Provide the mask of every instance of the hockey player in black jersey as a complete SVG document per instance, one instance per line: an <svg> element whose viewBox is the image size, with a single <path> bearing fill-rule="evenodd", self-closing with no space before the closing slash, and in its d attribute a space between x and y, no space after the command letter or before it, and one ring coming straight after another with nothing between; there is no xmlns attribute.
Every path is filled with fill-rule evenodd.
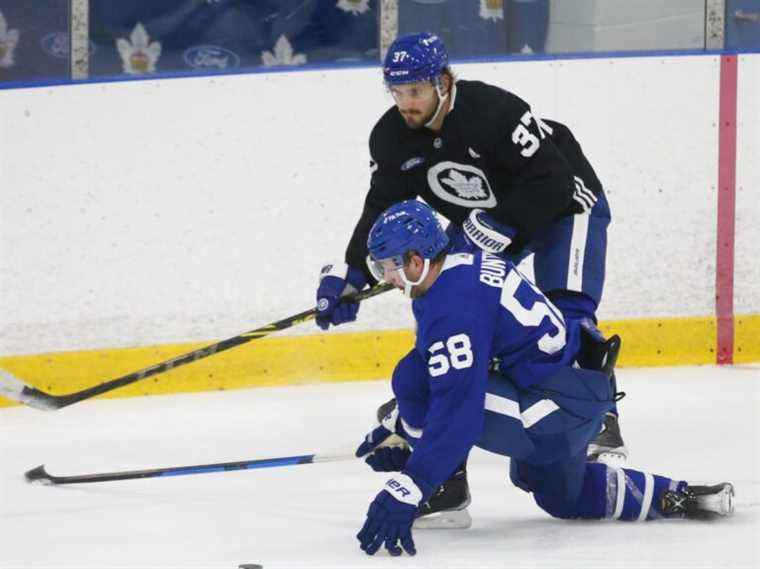
<svg viewBox="0 0 760 569"><path fill-rule="evenodd" d="M601 298L605 274L606 232L611 217L602 186L570 130L565 125L535 116L526 102L501 88L476 81L454 80L444 45L436 34L424 33L400 37L390 46L383 66L384 80L396 104L385 112L370 133L371 182L362 213L347 247L344 263L333 263L323 267L317 291L318 325L323 329L356 319L359 304L341 301L341 295L364 288L372 278L366 265L368 232L378 215L393 203L420 197L451 222L447 231L452 242L468 240L487 252L503 255L514 262L534 252L535 282L568 319L579 320L592 336L604 341L596 326L596 310ZM628 455L619 432L616 408L604 421L604 430L589 446L589 458L594 461L602 455L624 460Z"/></svg>

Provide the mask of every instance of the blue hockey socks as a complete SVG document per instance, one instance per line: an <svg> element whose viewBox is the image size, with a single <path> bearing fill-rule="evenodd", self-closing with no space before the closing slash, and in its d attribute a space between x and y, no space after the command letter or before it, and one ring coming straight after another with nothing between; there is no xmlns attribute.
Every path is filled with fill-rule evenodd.
<svg viewBox="0 0 760 569"><path fill-rule="evenodd" d="M583 490L578 503L578 515L582 518L592 519L605 518L629 521L640 521L656 519L664 516L660 499L666 491L681 492L686 486L686 482L674 480L666 477L626 468L616 469L600 463L589 463L586 468Z"/></svg>

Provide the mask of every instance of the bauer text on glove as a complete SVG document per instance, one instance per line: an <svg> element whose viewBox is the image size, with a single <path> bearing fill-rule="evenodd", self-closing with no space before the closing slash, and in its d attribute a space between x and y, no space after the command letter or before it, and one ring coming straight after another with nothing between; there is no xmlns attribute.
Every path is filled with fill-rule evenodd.
<svg viewBox="0 0 760 569"><path fill-rule="evenodd" d="M360 543L360 548L369 555L373 555L383 544L392 557L401 555L403 549L408 555L416 555L416 550L412 535L412 526L418 507L424 496L431 494L431 489L423 484L421 488L411 477L403 473L398 473L390 477L386 483L384 489L378 494L370 505L365 522L357 537Z"/></svg>

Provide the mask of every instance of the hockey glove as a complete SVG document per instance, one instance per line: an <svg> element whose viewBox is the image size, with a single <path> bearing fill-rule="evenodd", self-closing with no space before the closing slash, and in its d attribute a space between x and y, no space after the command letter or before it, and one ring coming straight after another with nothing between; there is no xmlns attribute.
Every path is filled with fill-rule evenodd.
<svg viewBox="0 0 760 569"><path fill-rule="evenodd" d="M399 471L403 469L411 453L403 438L397 436L400 429L404 435L402 427L396 428L399 421L399 410L393 399L393 406L383 418L378 426L366 435L365 439L355 451L355 455L359 458L366 456L365 461L374 471L382 472ZM391 441L392 436L395 441Z"/></svg>
<svg viewBox="0 0 760 569"><path fill-rule="evenodd" d="M401 555L403 549L408 555L415 555L416 551L411 530L419 504L423 499L423 490L408 475L402 474L393 475L386 483L385 487L375 498L370 505L365 523L357 535L361 549L371 556L384 544L390 555L395 556Z"/></svg>
<svg viewBox="0 0 760 569"><path fill-rule="evenodd" d="M354 293L364 288L367 283L367 278L361 270L349 266L344 263L326 264L321 270L318 283L317 296L317 308L316 323L321 329L326 330L332 325L338 325L356 320L359 307L358 302L346 302L340 299L343 296Z"/></svg>
<svg viewBox="0 0 760 569"><path fill-rule="evenodd" d="M377 449L364 460L375 472L391 472L403 470L412 451L406 446L384 446Z"/></svg>
<svg viewBox="0 0 760 569"><path fill-rule="evenodd" d="M500 223L495 220L487 213L481 209L473 209L464 221L462 225L465 235L476 245L485 251L494 254L498 254L504 251L511 243L517 233L516 229L508 225Z"/></svg>

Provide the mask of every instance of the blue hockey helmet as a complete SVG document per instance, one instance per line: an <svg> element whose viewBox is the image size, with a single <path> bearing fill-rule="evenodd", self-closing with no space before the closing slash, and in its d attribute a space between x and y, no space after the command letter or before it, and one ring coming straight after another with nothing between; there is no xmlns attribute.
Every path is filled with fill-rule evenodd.
<svg viewBox="0 0 760 569"><path fill-rule="evenodd" d="M384 270L381 262L390 260L407 286L406 290L407 296L411 287L421 283L427 274L431 261L447 247L449 239L430 206L417 200L408 200L392 205L378 217L370 231L367 244L369 251L367 263L373 275L378 280L383 280ZM409 251L416 251L425 260L425 268L421 277L413 283L407 279L404 270L405 261L404 256Z"/></svg>
<svg viewBox="0 0 760 569"><path fill-rule="evenodd" d="M397 85L422 81L431 81L435 82L442 72L448 65L448 54L442 40L436 35L428 32L405 35L397 38L390 46L384 60L383 69L384 80L387 86Z"/></svg>

